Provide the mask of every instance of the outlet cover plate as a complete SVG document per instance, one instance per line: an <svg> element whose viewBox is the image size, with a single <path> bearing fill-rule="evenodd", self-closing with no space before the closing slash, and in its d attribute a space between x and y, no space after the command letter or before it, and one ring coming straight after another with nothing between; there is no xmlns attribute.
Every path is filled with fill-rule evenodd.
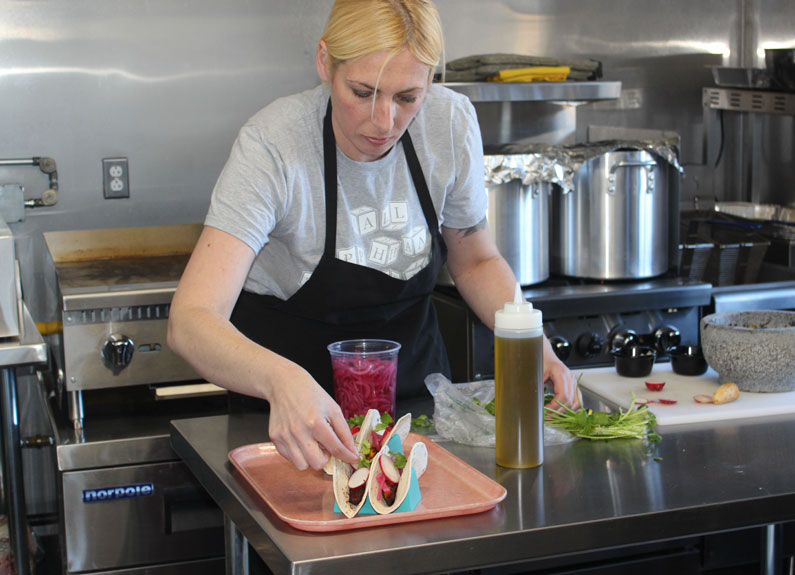
<svg viewBox="0 0 795 575"><path fill-rule="evenodd" d="M105 199L110 199L129 198L129 177L128 158L105 158L102 160L103 172L103 191Z"/></svg>

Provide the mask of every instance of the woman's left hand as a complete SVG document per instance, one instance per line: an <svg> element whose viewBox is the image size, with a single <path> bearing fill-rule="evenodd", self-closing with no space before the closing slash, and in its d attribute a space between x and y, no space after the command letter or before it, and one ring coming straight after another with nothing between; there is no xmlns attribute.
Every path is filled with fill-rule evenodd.
<svg viewBox="0 0 795 575"><path fill-rule="evenodd" d="M548 339L544 336L543 367L543 378L544 382L551 382L554 388L554 399L546 406L557 411L563 405L575 410L581 406L580 395L575 376L563 363L555 354Z"/></svg>

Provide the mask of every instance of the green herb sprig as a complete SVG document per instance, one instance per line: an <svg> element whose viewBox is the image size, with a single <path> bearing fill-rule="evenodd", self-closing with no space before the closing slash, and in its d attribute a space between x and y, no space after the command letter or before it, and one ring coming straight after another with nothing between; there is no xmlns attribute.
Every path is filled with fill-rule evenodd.
<svg viewBox="0 0 795 575"><path fill-rule="evenodd" d="M419 416L411 419L411 430L416 432L428 430L433 427L433 420L425 414Z"/></svg>
<svg viewBox="0 0 795 575"><path fill-rule="evenodd" d="M650 441L655 442L663 439L655 432L656 416L648 410L647 405L636 406L634 394L632 394L632 402L628 410L610 413L606 412L581 409L575 411L563 404L561 412L545 407L545 420L550 424L563 429L576 436L593 440L601 440L621 438L646 438Z"/></svg>
<svg viewBox="0 0 795 575"><path fill-rule="evenodd" d="M475 404L483 407L487 412L493 416L497 415L496 414L496 401L497 400L493 399L485 404L484 404L477 398L472 398L472 400Z"/></svg>

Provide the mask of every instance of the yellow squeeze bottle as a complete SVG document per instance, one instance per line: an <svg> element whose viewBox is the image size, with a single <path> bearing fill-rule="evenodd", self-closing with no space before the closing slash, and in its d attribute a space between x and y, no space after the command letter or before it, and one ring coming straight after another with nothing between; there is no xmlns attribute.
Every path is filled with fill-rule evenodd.
<svg viewBox="0 0 795 575"><path fill-rule="evenodd" d="M498 465L511 468L529 468L543 464L543 336L542 313L524 299L520 286L517 282L513 302L508 302L495 315L495 358L496 460Z"/></svg>

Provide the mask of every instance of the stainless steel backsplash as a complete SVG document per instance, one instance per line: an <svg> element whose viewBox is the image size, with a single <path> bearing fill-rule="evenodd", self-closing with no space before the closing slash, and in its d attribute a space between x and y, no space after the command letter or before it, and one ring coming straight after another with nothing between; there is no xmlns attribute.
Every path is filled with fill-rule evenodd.
<svg viewBox="0 0 795 575"><path fill-rule="evenodd" d="M26 297L37 321L55 320L52 277L40 233L51 230L197 222L203 219L209 195L240 126L251 115L274 98L315 85L314 51L332 0L161 0L157 2L138 0L0 0L0 158L51 156L57 161L60 193L56 207L27 209L25 221L11 225L16 235ZM622 134L678 132L686 171L682 187L682 198L723 196L726 180L708 157L708 139L718 136L705 133L700 88L712 84L709 65L763 66L763 47L794 45L795 4L790 0L588 0L436 0L444 23L447 59L478 53L505 52L600 59L604 64L604 79L623 81L622 99L577 107L577 141ZM101 158L126 157L129 161L130 199L103 199ZM39 197L48 183L41 171L22 167L0 167L0 183L23 183L27 197ZM774 118L768 132L788 145L791 171L792 117ZM771 184L762 201L793 202L793 189ZM738 159L724 156L726 164Z"/></svg>

